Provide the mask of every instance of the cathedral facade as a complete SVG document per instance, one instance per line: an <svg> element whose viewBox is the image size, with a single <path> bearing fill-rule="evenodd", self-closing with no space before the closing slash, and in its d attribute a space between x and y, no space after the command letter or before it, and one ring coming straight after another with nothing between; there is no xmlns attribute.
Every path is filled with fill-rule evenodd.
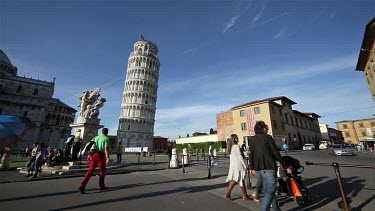
<svg viewBox="0 0 375 211"><path fill-rule="evenodd" d="M0 115L9 115L23 117L29 119L33 124L33 126L23 139L23 141L19 142L15 148L21 148L32 147L33 142L43 142L47 146L54 148L63 148L66 138L70 135L71 131L70 124L74 121L76 110L59 100L60 99L53 98L55 83L55 79L51 82L25 77L18 76L18 71L17 67L13 65L7 55L0 49Z"/></svg>
<svg viewBox="0 0 375 211"><path fill-rule="evenodd" d="M142 36L140 41L135 42L133 52L129 55L126 77L122 99L120 116L118 130L117 134L118 140L125 147L148 147L149 150L152 149L152 145L155 118L157 94L160 63L157 56L158 52L158 49L156 45L150 41L144 40Z"/></svg>

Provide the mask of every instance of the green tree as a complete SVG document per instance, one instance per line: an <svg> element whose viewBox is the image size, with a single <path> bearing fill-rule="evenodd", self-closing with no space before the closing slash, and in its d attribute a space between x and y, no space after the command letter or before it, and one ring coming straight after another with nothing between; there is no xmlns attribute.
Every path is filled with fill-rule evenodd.
<svg viewBox="0 0 375 211"><path fill-rule="evenodd" d="M197 132L195 132L191 135L196 136L207 135L207 133Z"/></svg>

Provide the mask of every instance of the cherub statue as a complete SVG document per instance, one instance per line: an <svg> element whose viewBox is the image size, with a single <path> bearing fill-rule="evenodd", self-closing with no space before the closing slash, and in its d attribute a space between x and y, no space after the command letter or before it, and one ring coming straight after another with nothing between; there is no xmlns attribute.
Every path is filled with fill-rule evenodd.
<svg viewBox="0 0 375 211"><path fill-rule="evenodd" d="M102 90L99 88L95 88L93 89L92 89L90 93L89 98L92 102L94 102L99 99L100 93L98 93Z"/></svg>
<svg viewBox="0 0 375 211"><path fill-rule="evenodd" d="M83 115L87 108L87 106L89 102L89 91L85 90L83 93L83 95L79 98L81 101L80 105L77 107L81 107L81 110L79 114L80 116L84 116Z"/></svg>
<svg viewBox="0 0 375 211"><path fill-rule="evenodd" d="M103 106L106 101L106 99L104 98L99 99L101 100L96 100L93 106L92 113L90 113L90 118L97 119L99 115L99 110L102 106L103 108Z"/></svg>

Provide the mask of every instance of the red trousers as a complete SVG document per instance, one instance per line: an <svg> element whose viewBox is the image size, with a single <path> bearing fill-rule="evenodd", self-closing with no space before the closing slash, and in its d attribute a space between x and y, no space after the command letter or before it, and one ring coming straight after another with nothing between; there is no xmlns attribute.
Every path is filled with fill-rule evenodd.
<svg viewBox="0 0 375 211"><path fill-rule="evenodd" d="M89 169L85 175L85 176L80 186L81 187L85 188L85 187L93 173L98 164L99 166L99 171L100 169L99 177L100 175L99 182L99 189L101 189L105 187L104 181L106 170L106 162L105 153L103 152L97 152L99 153L94 153L94 154L90 156L90 164Z"/></svg>

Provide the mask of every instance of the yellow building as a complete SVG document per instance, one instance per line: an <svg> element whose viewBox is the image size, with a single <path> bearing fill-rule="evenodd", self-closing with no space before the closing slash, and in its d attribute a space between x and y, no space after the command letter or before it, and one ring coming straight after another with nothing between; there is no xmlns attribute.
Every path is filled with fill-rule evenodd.
<svg viewBox="0 0 375 211"><path fill-rule="evenodd" d="M360 51L356 68L357 71L363 71L370 89L374 103L375 101L375 48L375 16L367 25L365 31L363 40Z"/></svg>
<svg viewBox="0 0 375 211"><path fill-rule="evenodd" d="M217 132L219 141L225 141L235 132L242 141L246 141L251 136L255 135L253 129L256 122L262 120L269 126L269 134L272 135L277 145L281 147L284 139L288 143L289 147L301 148L306 143L312 143L317 147L321 140L321 136L318 119L320 116L314 113L303 113L292 109L292 105L296 104L295 102L284 96L268 98L262 100L258 100L235 106L226 112L223 112L217 115Z"/></svg>
<svg viewBox="0 0 375 211"><path fill-rule="evenodd" d="M374 137L375 131L375 118L370 118L370 119L348 120L341 121L336 123L338 130L342 130L345 142L353 144L357 144L361 141L366 141L366 139L370 139Z"/></svg>

